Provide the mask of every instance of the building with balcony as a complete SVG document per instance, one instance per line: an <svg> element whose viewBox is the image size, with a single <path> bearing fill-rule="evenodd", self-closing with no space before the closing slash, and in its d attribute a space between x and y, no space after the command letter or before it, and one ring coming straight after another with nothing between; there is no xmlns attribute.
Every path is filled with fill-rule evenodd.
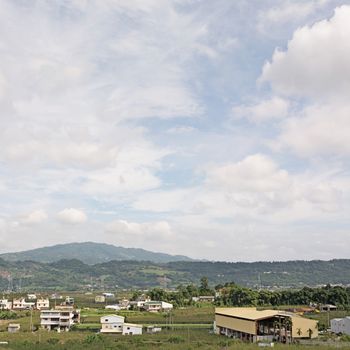
<svg viewBox="0 0 350 350"><path fill-rule="evenodd" d="M15 310L27 310L31 309L35 307L35 302L28 302L24 299L26 298L21 298L17 299L13 299L12 305L12 309Z"/></svg>
<svg viewBox="0 0 350 350"><path fill-rule="evenodd" d="M39 298L38 300L37 298L36 304L36 308L39 310L49 309L50 303L49 304L49 299L47 298Z"/></svg>
<svg viewBox="0 0 350 350"><path fill-rule="evenodd" d="M143 308L145 311L154 312L165 311L169 311L173 309L173 304L162 301L149 301L144 303Z"/></svg>
<svg viewBox="0 0 350 350"><path fill-rule="evenodd" d="M40 316L41 326L42 328L50 331L52 330L56 330L59 332L63 331L67 331L75 324L80 322L80 310L76 310L70 306L59 306L54 309L48 310L42 310Z"/></svg>

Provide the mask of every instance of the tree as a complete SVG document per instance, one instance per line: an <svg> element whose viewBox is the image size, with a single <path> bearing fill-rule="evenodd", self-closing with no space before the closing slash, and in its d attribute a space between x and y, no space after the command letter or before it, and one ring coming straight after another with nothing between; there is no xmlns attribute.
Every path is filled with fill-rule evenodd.
<svg viewBox="0 0 350 350"><path fill-rule="evenodd" d="M208 294L208 292L210 292L209 284L208 279L207 277L203 276L200 280L200 287L199 289L201 294Z"/></svg>
<svg viewBox="0 0 350 350"><path fill-rule="evenodd" d="M311 339L312 338L312 334L314 333L312 329L310 327L308 330L309 338Z"/></svg>

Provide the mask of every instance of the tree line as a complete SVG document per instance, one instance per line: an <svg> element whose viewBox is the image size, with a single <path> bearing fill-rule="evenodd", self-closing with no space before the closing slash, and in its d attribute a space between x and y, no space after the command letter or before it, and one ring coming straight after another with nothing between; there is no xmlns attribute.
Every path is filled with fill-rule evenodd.
<svg viewBox="0 0 350 350"><path fill-rule="evenodd" d="M247 306L268 306L291 305L328 304L336 305L341 308L346 308L350 307L350 287L336 286L327 285L320 287L304 287L300 289L272 290L268 290L264 289L258 290L240 286L232 282L218 285L213 288L209 287L208 279L202 276L200 285L190 284L180 285L173 291L167 291L161 288L157 288L151 289L148 293L152 300L161 300L170 302L179 307L184 306L192 305L196 303L192 298L202 295L215 295L215 306L230 306L234 307Z"/></svg>

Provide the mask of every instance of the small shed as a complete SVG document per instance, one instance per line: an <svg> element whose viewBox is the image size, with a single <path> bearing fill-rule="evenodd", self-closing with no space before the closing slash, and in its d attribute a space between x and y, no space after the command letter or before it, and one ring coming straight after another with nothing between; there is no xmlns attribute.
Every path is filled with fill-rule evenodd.
<svg viewBox="0 0 350 350"><path fill-rule="evenodd" d="M8 326L8 332L11 333L15 333L19 331L20 329L20 324L16 323L10 323Z"/></svg>

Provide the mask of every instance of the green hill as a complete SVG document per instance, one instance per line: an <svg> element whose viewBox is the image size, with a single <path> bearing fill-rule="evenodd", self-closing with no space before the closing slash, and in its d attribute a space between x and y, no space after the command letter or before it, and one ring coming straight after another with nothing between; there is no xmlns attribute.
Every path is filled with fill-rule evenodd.
<svg viewBox="0 0 350 350"><path fill-rule="evenodd" d="M118 247L113 245L101 243L87 242L75 243L62 244L46 247L25 251L10 253L0 254L0 258L1 258L7 261L23 261L28 260L45 263L49 263L65 259L76 259L86 264L92 265L94 264L106 262L113 260L125 260L148 261L163 263L174 261L190 261L191 259L185 256L167 254L148 251L143 249Z"/></svg>
<svg viewBox="0 0 350 350"><path fill-rule="evenodd" d="M21 285L22 290L66 290L108 289L114 290L116 286L123 288L140 288L144 289L162 286L175 287L179 285L192 283L199 284L201 277L206 276L212 286L233 281L240 285L253 288L299 288L305 286L314 286L330 284L350 285L350 260L342 259L327 261L301 261L240 263L193 261L184 261L161 263L146 261L125 260L121 261L112 261L91 265L86 264L76 259L67 259L49 263L43 263L31 261L21 261L13 262L0 259L0 290L5 290L9 284L9 279L4 277L11 275L13 287Z"/></svg>

